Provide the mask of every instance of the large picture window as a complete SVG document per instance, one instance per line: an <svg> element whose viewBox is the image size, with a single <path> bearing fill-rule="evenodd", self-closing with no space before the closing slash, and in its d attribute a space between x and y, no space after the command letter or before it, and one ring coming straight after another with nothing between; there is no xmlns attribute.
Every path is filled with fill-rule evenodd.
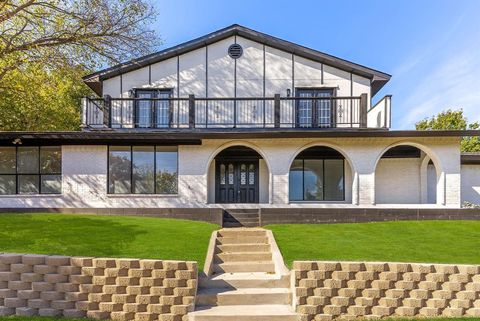
<svg viewBox="0 0 480 321"><path fill-rule="evenodd" d="M314 147L303 152L294 160L290 169L289 180L289 197L290 201L345 201L344 165L344 159L342 155L331 148L323 147Z"/></svg>
<svg viewBox="0 0 480 321"><path fill-rule="evenodd" d="M177 176L178 161L177 160L178 154L176 146L110 146L109 151L108 174L108 193L113 194L176 194L178 189Z"/></svg>
<svg viewBox="0 0 480 321"><path fill-rule="evenodd" d="M61 146L22 146L20 147L0 147L0 195L31 194L60 194L62 185L61 182Z"/></svg>

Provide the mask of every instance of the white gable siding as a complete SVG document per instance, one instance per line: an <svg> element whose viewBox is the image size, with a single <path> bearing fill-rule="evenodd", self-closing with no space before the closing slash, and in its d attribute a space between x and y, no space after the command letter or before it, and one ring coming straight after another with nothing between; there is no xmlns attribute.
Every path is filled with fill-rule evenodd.
<svg viewBox="0 0 480 321"><path fill-rule="evenodd" d="M268 97L272 97L276 94L280 94L282 96L286 96L286 89L292 89L292 55L288 53L266 46L265 49L265 65L266 63L265 78L266 87L265 94Z"/></svg>
<svg viewBox="0 0 480 321"><path fill-rule="evenodd" d="M208 97L234 97L234 83L235 61L228 56L227 53L228 48L234 41L234 37L230 37L208 46Z"/></svg>
<svg viewBox="0 0 480 321"><path fill-rule="evenodd" d="M151 80L151 86L158 88L177 88L177 58L171 58L154 64L150 66ZM176 90L173 90L173 94L176 98Z"/></svg>
<svg viewBox="0 0 480 321"><path fill-rule="evenodd" d="M180 79L179 86L179 97L186 97L191 94L193 94L199 97L206 97L206 48L201 48L184 54L179 57L179 75Z"/></svg>

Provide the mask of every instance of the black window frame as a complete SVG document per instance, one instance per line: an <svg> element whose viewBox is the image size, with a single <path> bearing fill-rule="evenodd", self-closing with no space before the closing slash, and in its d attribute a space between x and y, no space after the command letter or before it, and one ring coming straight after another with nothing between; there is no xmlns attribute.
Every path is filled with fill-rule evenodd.
<svg viewBox="0 0 480 321"><path fill-rule="evenodd" d="M142 100L138 96L142 93L153 93L153 97L150 99L162 99L158 97L160 93L168 93L169 97L164 99L169 99L173 97L174 89L172 88L133 88L133 96L137 99L134 104L133 119L133 123L135 128L165 128L163 127L159 127L155 120L156 120L156 113L155 102L150 105L150 124L146 127L140 127L139 121L139 105ZM169 102L169 115L168 124L166 124L167 129L168 128L172 127L173 119L173 107L171 99Z"/></svg>
<svg viewBox="0 0 480 321"><path fill-rule="evenodd" d="M22 195L29 196L36 195L60 195L63 193L62 170L62 146L58 145L34 145L30 146L1 146L7 148L15 148L15 173L1 173L0 171L0 176L11 176L15 177L15 194L0 194L0 196L5 196ZM19 148L29 148L27 147L37 148L38 166L38 171L35 173L19 173L18 169L19 159ZM41 152L42 148L46 148L48 147L55 147L59 148L60 152L60 172L42 173L41 166ZM38 193L19 193L19 176L37 176ZM42 191L42 176L60 176L60 184L61 184L59 192L49 193Z"/></svg>
<svg viewBox="0 0 480 321"><path fill-rule="evenodd" d="M174 195L178 195L178 180L179 176L178 171L179 167L178 146L176 145L150 145L147 144L143 145L108 145L107 150L107 194L110 195ZM153 150L154 158L153 162L154 168L154 193L133 193L134 189L133 182L133 147L139 147L144 146L154 147L154 152ZM110 149L113 147L130 147L130 191L127 193L115 193L110 191ZM177 153L176 162L176 193L157 193L157 147L176 147L176 155Z"/></svg>

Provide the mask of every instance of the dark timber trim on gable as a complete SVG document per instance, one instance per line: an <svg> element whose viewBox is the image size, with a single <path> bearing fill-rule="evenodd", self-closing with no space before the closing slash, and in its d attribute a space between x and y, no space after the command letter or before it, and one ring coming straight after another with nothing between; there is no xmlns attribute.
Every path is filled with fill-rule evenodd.
<svg viewBox="0 0 480 321"><path fill-rule="evenodd" d="M131 71L145 67L150 65L203 47L231 36L240 36L253 41L308 59L368 78L371 80L372 96L377 92L388 82L391 77L389 74L358 64L306 47L287 41L235 24L230 26L176 46L105 69L83 77L84 82L93 90L100 95L102 94L102 81L122 74Z"/></svg>

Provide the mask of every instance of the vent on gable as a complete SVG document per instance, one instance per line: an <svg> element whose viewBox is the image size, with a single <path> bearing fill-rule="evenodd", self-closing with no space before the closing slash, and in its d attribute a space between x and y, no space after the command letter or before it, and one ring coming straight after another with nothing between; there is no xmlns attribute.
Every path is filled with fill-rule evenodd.
<svg viewBox="0 0 480 321"><path fill-rule="evenodd" d="M241 57L243 53L243 48L238 44L233 44L229 46L228 51L228 55L233 59L237 59Z"/></svg>

